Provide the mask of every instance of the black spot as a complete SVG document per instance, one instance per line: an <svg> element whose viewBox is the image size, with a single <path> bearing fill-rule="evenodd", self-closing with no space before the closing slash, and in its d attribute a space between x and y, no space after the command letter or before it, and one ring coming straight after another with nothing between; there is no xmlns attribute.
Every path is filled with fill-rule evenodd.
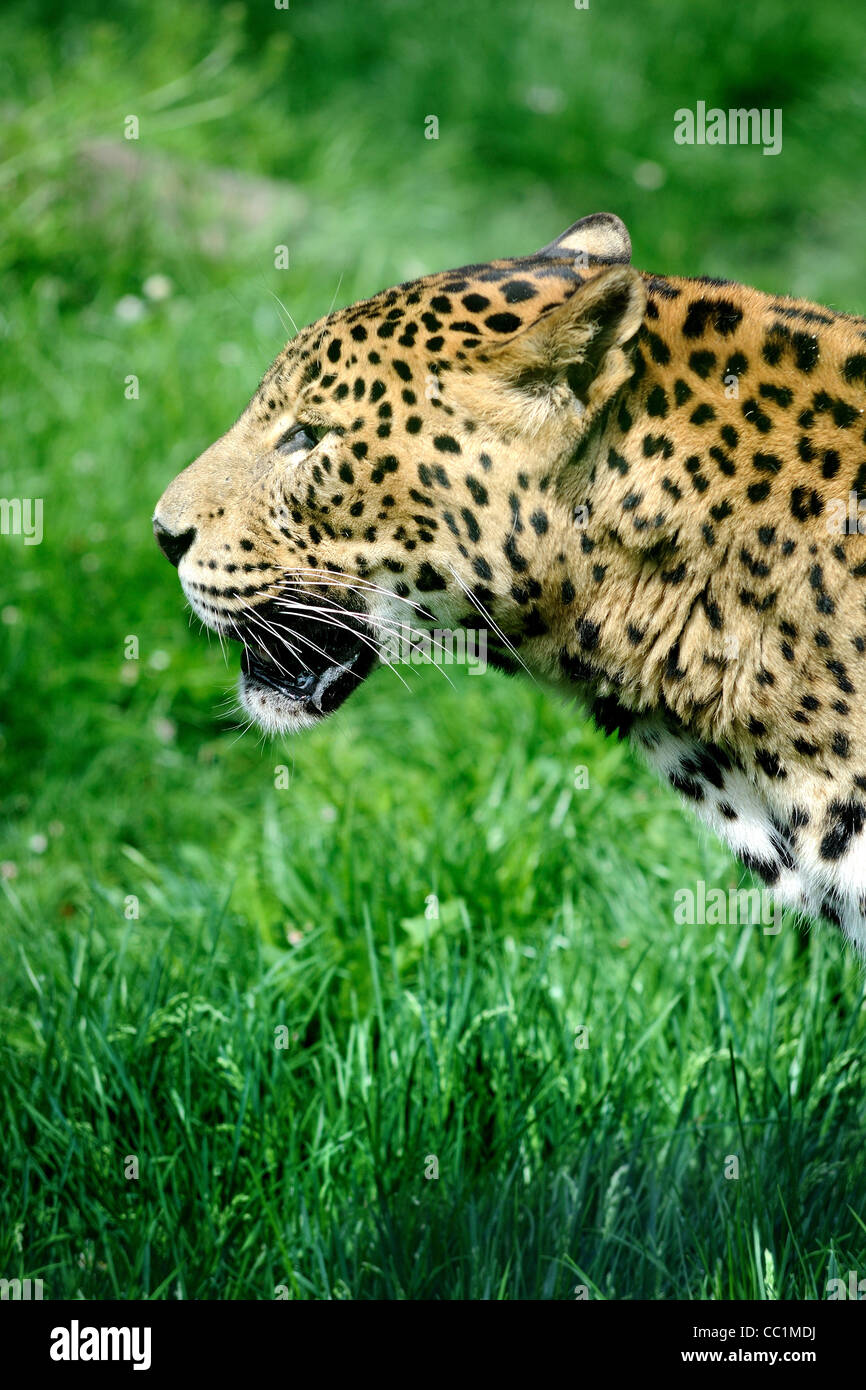
<svg viewBox="0 0 866 1390"><path fill-rule="evenodd" d="M528 563L518 550L513 536L510 536L503 546L503 550L511 566L516 572L521 573L525 572L528 567Z"/></svg>
<svg viewBox="0 0 866 1390"><path fill-rule="evenodd" d="M766 433L772 429L772 420L762 409L754 398L749 398L742 404L741 409L744 418L754 425L759 432Z"/></svg>
<svg viewBox="0 0 866 1390"><path fill-rule="evenodd" d="M767 453L756 452L753 456L752 462L754 467L757 471L773 474L777 473L781 470L782 462L778 456Z"/></svg>
<svg viewBox="0 0 866 1390"><path fill-rule="evenodd" d="M832 818L830 828L821 840L820 851L822 858L829 860L837 860L846 852L853 837L861 832L866 821L866 807L862 802L851 800L844 802L837 800L830 804L828 818Z"/></svg>
<svg viewBox="0 0 866 1390"><path fill-rule="evenodd" d="M629 466L625 458L610 446L608 454L607 462L610 469L617 471L624 477L629 471Z"/></svg>
<svg viewBox="0 0 866 1390"><path fill-rule="evenodd" d="M522 302L537 296L537 290L529 281L518 279L508 281L500 287L505 301L510 304Z"/></svg>
<svg viewBox="0 0 866 1390"><path fill-rule="evenodd" d="M770 572L770 568L765 562L755 559L746 547L741 547L740 552L740 558L743 563L755 577L764 578L768 576Z"/></svg>
<svg viewBox="0 0 866 1390"><path fill-rule="evenodd" d="M481 533L477 520L469 508L463 507L461 513L467 528L467 532L469 540L475 543L480 539Z"/></svg>
<svg viewBox="0 0 866 1390"><path fill-rule="evenodd" d="M810 438L804 435L799 438L798 445L798 453L800 458L805 462L811 462L815 457L815 449Z"/></svg>
<svg viewBox="0 0 866 1390"><path fill-rule="evenodd" d="M685 337L694 338L702 336L710 325L722 336L730 336L742 320L742 312L731 300L700 298L690 305L682 330Z"/></svg>
<svg viewBox="0 0 866 1390"><path fill-rule="evenodd" d="M726 377L742 377L743 372L748 370L749 366L748 359L740 352L733 352L728 358L726 366L721 374L721 379L726 379Z"/></svg>
<svg viewBox="0 0 866 1390"><path fill-rule="evenodd" d="M843 759L847 759L850 754L850 745L848 737L839 730L834 735L831 743L832 751L838 756Z"/></svg>
<svg viewBox="0 0 866 1390"><path fill-rule="evenodd" d="M699 802L703 800L705 794L704 787L696 779L685 776L680 771L675 771L669 774L669 781L672 787L687 798Z"/></svg>
<svg viewBox="0 0 866 1390"><path fill-rule="evenodd" d="M655 333L650 330L643 329L642 334L647 340L651 355L654 361L660 365L667 365L670 360L671 353L667 344Z"/></svg>
<svg viewBox="0 0 866 1390"><path fill-rule="evenodd" d="M585 619L581 619L577 626L578 639L583 650L594 650L597 646L600 633L600 626Z"/></svg>
<svg viewBox="0 0 866 1390"><path fill-rule="evenodd" d="M759 387L759 393L763 398L772 400L783 408L787 408L793 400L793 392L788 388L766 383L761 383Z"/></svg>
<svg viewBox="0 0 866 1390"><path fill-rule="evenodd" d="M716 356L713 352L705 350L692 352L689 358L689 368L703 379L707 378L716 363Z"/></svg>
<svg viewBox="0 0 866 1390"><path fill-rule="evenodd" d="M819 357L819 343L816 336L799 333L794 333L791 340L795 350L795 364L798 369L806 373L811 372L817 364Z"/></svg>
<svg viewBox="0 0 866 1390"><path fill-rule="evenodd" d="M837 686L842 692L847 694L854 693L855 688L848 676L844 664L836 659L826 661L827 670L834 676Z"/></svg>
<svg viewBox="0 0 866 1390"><path fill-rule="evenodd" d="M667 679L673 681L679 681L685 678L686 671L679 667L679 658L680 652L679 643L677 642L672 645L667 654L665 672Z"/></svg>
<svg viewBox="0 0 866 1390"><path fill-rule="evenodd" d="M674 452L673 442L666 436L662 435L656 436L647 433L642 442L642 448L645 457L652 457L660 452L665 459L670 458Z"/></svg>
<svg viewBox="0 0 866 1390"><path fill-rule="evenodd" d="M790 505L792 514L799 522L805 522L812 516L817 516L821 514L824 508L824 504L819 494L813 489L809 489L799 486L792 488Z"/></svg>
<svg viewBox="0 0 866 1390"><path fill-rule="evenodd" d="M866 354L858 353L847 358L842 369L845 380L851 384L857 381L866 382Z"/></svg>
<svg viewBox="0 0 866 1390"><path fill-rule="evenodd" d="M483 485L471 475L467 475L466 480L466 485L477 505L482 506L488 505L489 497L487 490Z"/></svg>
<svg viewBox="0 0 866 1390"><path fill-rule="evenodd" d="M767 776L774 779L784 779L788 776L786 770L782 767L776 754L768 749L757 749L755 755L755 760L758 765Z"/></svg>
<svg viewBox="0 0 866 1390"><path fill-rule="evenodd" d="M776 883L780 874L780 866L775 862L742 850L736 850L737 856L748 869L770 886Z"/></svg>
<svg viewBox="0 0 866 1390"><path fill-rule="evenodd" d="M723 769L730 768L730 759L719 749L701 748L684 759L680 769L687 774L699 776L706 782L720 790L725 787Z"/></svg>
<svg viewBox="0 0 866 1390"><path fill-rule="evenodd" d="M835 477L839 470L841 461L839 454L836 450L829 449L824 452L821 472L823 477L829 479Z"/></svg>
<svg viewBox="0 0 866 1390"><path fill-rule="evenodd" d="M634 715L623 706L612 696L607 696L596 699L593 703L590 712L598 728L608 736L615 734L621 738L626 737L634 724Z"/></svg>
<svg viewBox="0 0 866 1390"><path fill-rule="evenodd" d="M505 312L501 312L488 316L485 320L486 326L495 332L505 334L514 333L521 325L522 320L516 315Z"/></svg>
<svg viewBox="0 0 866 1390"><path fill-rule="evenodd" d="M417 589L424 592L443 590L447 587L445 578L425 560L420 566L416 580Z"/></svg>
<svg viewBox="0 0 866 1390"><path fill-rule="evenodd" d="M721 449L717 446L711 446L708 452L711 457L716 461L721 472L727 476L733 476L736 472L736 466L732 459Z"/></svg>

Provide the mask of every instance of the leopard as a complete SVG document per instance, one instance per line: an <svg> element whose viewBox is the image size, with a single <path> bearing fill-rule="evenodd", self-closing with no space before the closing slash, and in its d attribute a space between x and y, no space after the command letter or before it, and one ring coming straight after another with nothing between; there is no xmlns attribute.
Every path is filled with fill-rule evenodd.
<svg viewBox="0 0 866 1390"><path fill-rule="evenodd" d="M411 618L418 630L486 632L489 663L578 699L604 733L624 739L800 924L832 923L861 957L866 953L866 528L859 501L866 487L866 318L719 278L654 274L633 267L630 232L614 213L584 216L539 251L422 276L330 313L291 337L235 423L169 484L153 514L155 540L177 571L188 606L207 628L241 645L239 702L248 719L275 736L314 727L385 663L383 637Z"/></svg>

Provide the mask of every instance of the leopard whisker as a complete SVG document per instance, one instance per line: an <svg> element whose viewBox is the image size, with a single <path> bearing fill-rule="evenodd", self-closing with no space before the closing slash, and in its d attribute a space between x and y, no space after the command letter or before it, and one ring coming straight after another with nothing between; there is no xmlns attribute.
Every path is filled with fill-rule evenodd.
<svg viewBox="0 0 866 1390"><path fill-rule="evenodd" d="M278 295L276 295L272 290L268 290L288 319L296 335L300 332L292 316ZM285 324L282 325L285 329Z"/></svg>
<svg viewBox="0 0 866 1390"><path fill-rule="evenodd" d="M297 605L290 609L285 600L277 599L277 605L287 611L295 611L315 618L323 624L341 629L360 639L375 655L382 665L392 670L407 690L411 688L392 662L382 657L381 650L370 638L343 622L337 621L331 612L323 617L321 608L311 605ZM312 646L323 655L332 660L329 654L298 633L292 634ZM352 669L335 662L345 670Z"/></svg>
<svg viewBox="0 0 866 1390"><path fill-rule="evenodd" d="M381 653L378 647L363 634L356 631L344 623L338 622L330 618L323 618L321 612L310 606L306 611L327 625L342 628L365 643L378 659L382 660L382 664L394 669L393 664L381 658ZM351 667L333 659L331 654L307 637L291 629L287 630L295 640L300 641L344 671L351 672ZM303 660L300 654L291 647L285 636L248 606L246 610L247 616L256 620L261 627L293 650L298 660ZM274 664L289 678L289 674L275 660ZM405 680L395 671L402 683L409 689Z"/></svg>
<svg viewBox="0 0 866 1390"><path fill-rule="evenodd" d="M528 667L519 655L516 649L496 623L489 612L477 597L469 588L450 564L449 568L458 585L485 619L489 622L494 631L519 664L534 683L538 684Z"/></svg>
<svg viewBox="0 0 866 1390"><path fill-rule="evenodd" d="M237 624L232 617L229 617L229 621L235 632L245 651L249 654L249 647L247 641ZM289 679L289 673L273 655L271 658L276 668ZM283 638L279 638L282 642L292 650L288 641ZM263 630L267 630L263 623L259 623ZM248 617L252 616L251 612L247 612Z"/></svg>
<svg viewBox="0 0 866 1390"><path fill-rule="evenodd" d="M321 621L325 621L321 616L321 608L315 606L296 604L283 600L278 600L279 606L287 611L298 612L314 616ZM390 668L398 677L407 689L412 689L396 669L396 664L385 657L380 646L367 642L376 653L381 665ZM453 683L443 668L433 661L428 664L434 665L453 688ZM409 640L410 650L423 653L423 648L416 642ZM364 620L384 626L388 620L377 619L367 616ZM324 610L331 616L338 612L345 611L336 606L331 610ZM433 643L447 656L447 649L439 642ZM361 636L363 635L348 627L347 630ZM345 626L335 622L334 626ZM395 627L399 632L399 625L395 623Z"/></svg>
<svg viewBox="0 0 866 1390"><path fill-rule="evenodd" d="M364 615L364 620L386 630L391 629L392 634L399 634L405 626L396 620L372 615ZM296 611L316 615L319 610L316 606L296 604L288 600L278 599L277 604L288 611ZM430 644L447 656L448 652L444 644L433 637ZM423 649L417 641L409 640L410 650L423 653ZM334 614L345 612L334 602L331 607L324 610ZM453 688L453 683L440 665L436 667ZM393 664L383 659L380 651L380 660L384 666ZM317 603L324 605L328 600L318 598ZM437 665L431 661L430 665Z"/></svg>
<svg viewBox="0 0 866 1390"><path fill-rule="evenodd" d="M327 586L354 591L361 595L366 591L380 594L387 598L401 602L421 613L425 611L422 605L410 599L395 593L391 590L366 579L351 578L341 571L331 571L323 569L313 569L283 567L281 572L286 575L305 579L310 585ZM336 578L320 578L324 575Z"/></svg>
<svg viewBox="0 0 866 1390"><path fill-rule="evenodd" d="M292 645L287 636L266 620L256 609L254 605L241 604L245 615L256 623L260 627L286 646L293 656L298 660L302 659L299 650Z"/></svg>

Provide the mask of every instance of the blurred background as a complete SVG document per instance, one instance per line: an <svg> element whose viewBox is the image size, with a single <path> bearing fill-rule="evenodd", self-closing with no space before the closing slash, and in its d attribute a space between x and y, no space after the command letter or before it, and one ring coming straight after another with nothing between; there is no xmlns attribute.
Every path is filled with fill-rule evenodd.
<svg viewBox="0 0 866 1390"><path fill-rule="evenodd" d="M321 729L287 745L240 735L232 699L238 659L190 628L175 576L153 546L149 518L164 485L237 417L292 328L399 280L450 266L533 251L582 215L610 209L629 225L637 266L662 273L721 275L864 314L863 19L842 0L752 0L699 9L683 0L619 4L499 0L290 0L289 5L6 0L0 20L0 346L1 496L43 500L42 544L0 534L0 810L0 1277L44 1278L45 1297L316 1298L824 1298L828 1279L866 1268L863 975L831 934L672 923L677 888L743 885L741 871L617 745L591 729L579 711L506 677L411 669L411 693L382 671ZM783 151L674 144L674 111L707 106L782 109Z"/></svg>

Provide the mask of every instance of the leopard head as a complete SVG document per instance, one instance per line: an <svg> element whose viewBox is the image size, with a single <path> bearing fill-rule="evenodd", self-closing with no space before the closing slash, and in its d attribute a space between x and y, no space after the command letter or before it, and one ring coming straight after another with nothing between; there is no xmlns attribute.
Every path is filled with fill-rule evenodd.
<svg viewBox="0 0 866 1390"><path fill-rule="evenodd" d="M176 565L188 605L210 629L243 643L240 701L246 713L269 732L285 732L309 726L341 704L382 657L383 639L402 625L484 629L492 661L548 674L575 540L574 505L562 476L579 461L590 472L606 409L632 371L632 349L646 308L644 282L631 265L628 233L616 216L601 214L583 219L538 253L426 276L329 315L297 334L275 361L238 421L170 484L155 509L154 532L165 555Z"/></svg>

